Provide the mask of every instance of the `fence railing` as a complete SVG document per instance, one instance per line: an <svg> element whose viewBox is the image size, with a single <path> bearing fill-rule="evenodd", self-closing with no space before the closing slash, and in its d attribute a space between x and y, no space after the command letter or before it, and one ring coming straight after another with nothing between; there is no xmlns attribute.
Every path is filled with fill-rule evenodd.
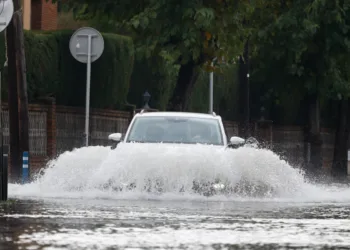
<svg viewBox="0 0 350 250"><path fill-rule="evenodd" d="M30 162L32 168L40 168L45 161L61 153L83 145L83 141L85 112L84 108L80 108L57 106L53 103L44 105L29 105L29 125L30 147L30 155L35 157L35 161ZM270 127L260 127L256 125L251 134L260 140L269 138L272 149L293 164L298 165L302 163L305 147L303 128L295 126L273 126L272 123ZM124 112L111 110L102 110L92 109L90 115L90 145L109 145L107 138L110 133L117 132L125 133L132 115L128 112ZM333 152L334 132L329 130L323 130L322 137L324 142L323 147L323 156L324 166L329 166L332 160ZM2 116L3 120L4 142L5 146L9 144L9 120L7 107L4 104ZM225 129L228 137L238 134L238 123L231 121L224 121Z"/></svg>

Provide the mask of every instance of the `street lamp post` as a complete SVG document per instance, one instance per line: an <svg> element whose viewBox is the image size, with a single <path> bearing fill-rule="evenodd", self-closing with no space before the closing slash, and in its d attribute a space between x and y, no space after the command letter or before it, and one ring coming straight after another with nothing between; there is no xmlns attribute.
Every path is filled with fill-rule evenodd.
<svg viewBox="0 0 350 250"><path fill-rule="evenodd" d="M212 114L213 112L213 72L210 72L210 78L209 93L209 114ZM213 66L213 62L211 65Z"/></svg>
<svg viewBox="0 0 350 250"><path fill-rule="evenodd" d="M151 98L151 96L149 92L147 91L145 91L143 95L142 94L144 104L138 109L135 109L134 115L135 114L141 112L141 113L146 112L156 112L159 110L157 109L151 108L149 104L149 102Z"/></svg>
<svg viewBox="0 0 350 250"><path fill-rule="evenodd" d="M209 114L212 114L213 112L213 94L214 90L213 89L213 83L214 79L213 75L213 71L211 71L210 74L209 92ZM215 57L212 62L211 64L212 68L214 66L214 62L217 58Z"/></svg>

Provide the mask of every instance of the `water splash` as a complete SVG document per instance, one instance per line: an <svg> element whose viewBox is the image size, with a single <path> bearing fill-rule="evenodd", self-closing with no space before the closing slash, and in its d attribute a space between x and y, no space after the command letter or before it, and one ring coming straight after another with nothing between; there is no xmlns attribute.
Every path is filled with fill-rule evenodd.
<svg viewBox="0 0 350 250"><path fill-rule="evenodd" d="M9 195L19 196L107 198L133 198L138 199L142 197L162 199L229 199L242 199L251 198L257 194L264 198L293 201L297 200L314 201L341 201L350 200L350 189L346 188L322 187L310 184L305 179L302 171L291 166L277 155L271 151L250 146L232 150L225 150L221 148L203 146L185 147L176 145L154 144L149 145L139 144L120 144L116 150L100 146L79 148L69 152L65 152L56 159L50 162L47 167L37 178L33 183L22 185L10 185ZM214 183L218 180L226 186L228 191L209 198L197 193L193 188L195 180L198 184ZM135 188L130 190L115 191L130 184L134 184ZM161 195L156 194L161 188Z"/></svg>

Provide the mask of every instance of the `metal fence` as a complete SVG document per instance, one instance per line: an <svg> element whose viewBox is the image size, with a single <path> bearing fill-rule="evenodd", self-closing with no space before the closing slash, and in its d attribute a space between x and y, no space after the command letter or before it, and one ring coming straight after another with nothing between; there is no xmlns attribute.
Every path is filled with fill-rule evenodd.
<svg viewBox="0 0 350 250"><path fill-rule="evenodd" d="M33 155L44 156L46 155L47 151L47 113L45 112L30 112L29 115L29 150Z"/></svg>
<svg viewBox="0 0 350 250"><path fill-rule="evenodd" d="M91 122L90 126L91 132L91 143L94 145L109 145L108 139L108 135L112 133L119 132L125 134L128 127L129 121L127 118L119 117L108 117L95 115L91 117Z"/></svg>
<svg viewBox="0 0 350 250"><path fill-rule="evenodd" d="M83 142L84 126L85 116L80 114L60 113L56 113L56 147L57 153L61 153L65 151L70 150L77 147L81 147Z"/></svg>
<svg viewBox="0 0 350 250"><path fill-rule="evenodd" d="M29 149L32 154L38 156L46 156L47 150L47 116L46 112L33 111L29 113ZM9 145L9 114L7 110L3 110L2 115L3 135L4 145Z"/></svg>
<svg viewBox="0 0 350 250"><path fill-rule="evenodd" d="M56 125L57 147L57 153L61 153L65 151L74 149L83 145L84 134L85 124L85 115L81 114L73 113L56 113ZM90 117L90 145L108 145L108 135L111 133L118 132L125 133L129 122L128 118L122 117L111 117L100 115L96 115L92 114Z"/></svg>
<svg viewBox="0 0 350 250"><path fill-rule="evenodd" d="M54 142L56 146L57 154L83 146L85 119L85 115L84 111L69 107L65 107L56 110L55 128L54 132L56 136ZM109 145L108 134L116 132L126 133L130 118L127 112L110 111L107 110L103 111L92 111L90 115L90 145ZM298 165L302 164L305 149L304 136L303 131L301 127L285 126L274 126L272 130L272 149L277 153L294 165ZM29 111L29 128L30 152L32 155L45 158L47 156L48 122L48 109L38 109L38 104L36 109ZM322 155L325 168L329 167L332 161L333 155L334 131L328 130L322 130L323 146ZM2 113L3 128L4 136L4 144L9 146L9 119L8 112L5 108ZM225 129L228 137L238 134L238 126L236 122L228 121L224 121Z"/></svg>

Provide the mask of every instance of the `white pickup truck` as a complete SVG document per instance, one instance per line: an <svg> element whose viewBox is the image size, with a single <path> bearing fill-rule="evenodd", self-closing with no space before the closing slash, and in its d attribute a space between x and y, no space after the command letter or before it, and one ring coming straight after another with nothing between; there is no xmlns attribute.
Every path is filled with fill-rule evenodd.
<svg viewBox="0 0 350 250"><path fill-rule="evenodd" d="M150 148L157 143L166 149L172 149L175 145L182 148L191 157L192 150L186 150L195 147L209 147L209 151L214 148L223 149L237 148L245 145L245 139L234 136L228 140L225 131L221 117L214 114L191 113L181 112L142 112L136 114L133 118L124 136L120 133L116 133L110 134L108 138L113 141L114 145L112 147L113 150L118 150L118 145L135 143L140 144L146 148ZM198 183L194 180L193 189L197 192L206 195L212 195L218 192L225 192L225 186L219 182L211 183ZM129 183L116 187L112 185L116 191L129 190L136 188L136 183ZM158 192L162 192L160 187ZM146 191L149 188L145 187Z"/></svg>

